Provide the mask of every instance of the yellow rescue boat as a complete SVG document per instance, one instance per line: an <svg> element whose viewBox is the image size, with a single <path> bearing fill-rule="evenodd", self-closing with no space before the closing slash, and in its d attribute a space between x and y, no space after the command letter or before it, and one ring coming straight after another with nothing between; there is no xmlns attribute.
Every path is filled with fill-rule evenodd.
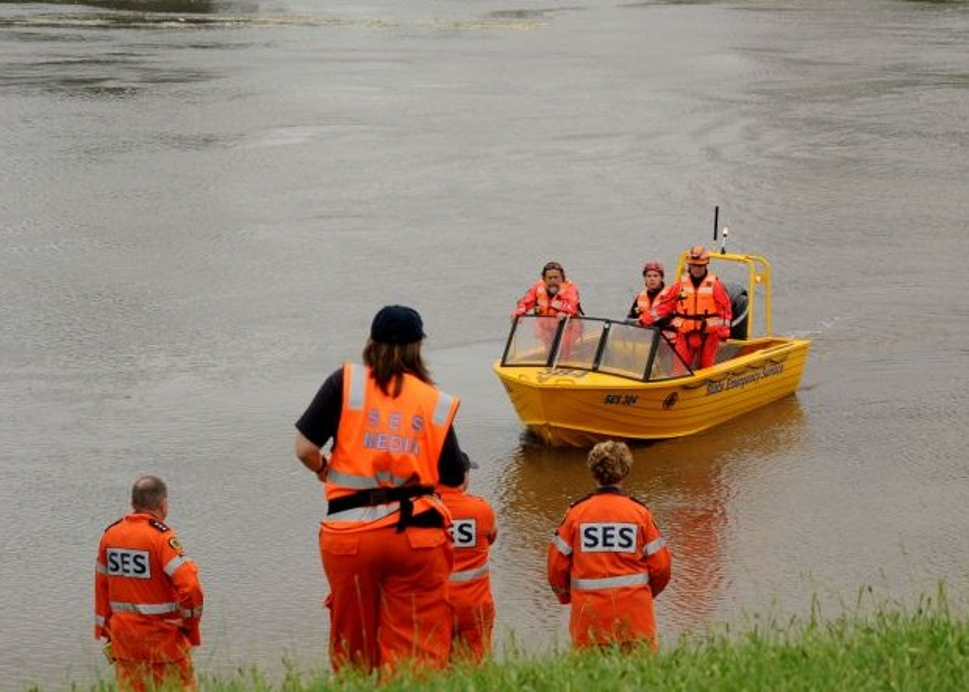
<svg viewBox="0 0 969 692"><path fill-rule="evenodd" d="M605 439L648 440L680 437L703 431L794 393L801 380L811 342L805 339L773 336L771 320L771 270L766 258L754 255L721 252L711 255L711 266L730 292L734 310L730 339L721 345L715 365L694 372L680 360L667 336L660 330L618 320L582 316L560 320L554 317L522 316L514 321L502 358L493 366L522 422L538 438L548 445L585 447ZM680 258L675 276L683 275L686 253Z"/></svg>

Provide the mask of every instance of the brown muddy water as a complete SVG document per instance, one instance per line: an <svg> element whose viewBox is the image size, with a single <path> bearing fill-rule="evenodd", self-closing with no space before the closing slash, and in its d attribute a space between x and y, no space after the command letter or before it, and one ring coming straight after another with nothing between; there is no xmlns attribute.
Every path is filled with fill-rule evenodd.
<svg viewBox="0 0 969 692"><path fill-rule="evenodd" d="M253 664L279 676L285 657L304 667L325 667L324 582L314 538L324 506L319 487L292 457L292 425L324 377L344 360L357 358L373 311L387 303L413 304L425 317L428 360L441 386L464 401L456 426L463 445L481 465L471 485L497 509L501 534L492 559L500 639L543 653L566 643L566 616L543 581L546 543L567 504L590 488L582 451L546 449L528 442L490 366L503 347L510 308L548 259L558 259L580 287L588 314L622 317L649 257L670 262L683 247L710 241L714 205L731 229L731 249L766 255L774 264L774 330L814 340L807 371L795 397L694 438L638 446L630 489L651 505L674 550L674 579L657 604L664 643L716 623L740 624L768 613L841 615L862 595L907 605L942 584L961 608L969 587L969 459L964 441L969 381L969 310L965 305L969 162L969 3L883 0L780 2L590 2L558 6L483 2L107 1L84 3L0 2L0 442L0 611L0 689L57 688L107 675L91 633L93 564L99 534L126 510L129 485L139 473L159 473L172 487L172 523L197 561L208 593L199 668L219 672Z"/></svg>

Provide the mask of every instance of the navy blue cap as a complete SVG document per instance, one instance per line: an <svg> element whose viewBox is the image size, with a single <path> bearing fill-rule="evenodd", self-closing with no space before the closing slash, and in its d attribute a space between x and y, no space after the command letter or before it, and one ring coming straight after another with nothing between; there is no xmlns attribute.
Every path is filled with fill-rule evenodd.
<svg viewBox="0 0 969 692"><path fill-rule="evenodd" d="M422 320L418 312L412 308L398 305L383 307L373 318L370 337L375 341L393 344L406 344L420 341L425 337Z"/></svg>

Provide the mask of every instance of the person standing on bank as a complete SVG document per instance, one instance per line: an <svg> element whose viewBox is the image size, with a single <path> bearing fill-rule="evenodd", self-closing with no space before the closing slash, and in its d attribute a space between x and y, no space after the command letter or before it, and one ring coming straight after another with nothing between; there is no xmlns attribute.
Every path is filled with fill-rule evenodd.
<svg viewBox="0 0 969 692"><path fill-rule="evenodd" d="M143 476L135 481L131 494L132 512L109 526L102 536L97 554L95 578L95 638L107 641L105 650L113 661L119 689L137 691L179 685L182 690L196 690L198 685L194 672L190 649L201 644L200 627L203 605L203 593L195 563L187 557L174 531L165 522L168 512L168 494L166 484L156 476Z"/></svg>
<svg viewBox="0 0 969 692"><path fill-rule="evenodd" d="M646 326L651 326L672 315L671 325L677 329L676 350L682 360L692 369L702 369L714 365L721 340L729 338L732 316L731 299L721 280L708 269L710 259L709 252L702 246L693 246L687 255L688 272L671 286L667 295L649 311L640 315L640 322Z"/></svg>
<svg viewBox="0 0 969 692"><path fill-rule="evenodd" d="M595 492L572 503L552 539L547 556L547 577L554 594L562 604L571 604L569 631L576 648L616 645L629 649L646 642L654 651L658 646L654 608L654 599L666 586L670 578L671 555L648 507L623 492L621 483L631 470L633 457L626 443L609 440L595 445L588 455L588 466L597 484Z"/></svg>
<svg viewBox="0 0 969 692"><path fill-rule="evenodd" d="M454 557L448 533L451 515L434 492L441 474L463 472L462 454L452 424L460 402L435 388L421 355L423 325L420 315L412 308L392 304L376 312L363 353L363 365L347 364L330 375L296 424L295 452L298 459L324 483L328 508L320 527L319 544L323 566L331 591L326 601L331 623L329 650L334 671L350 666L368 672L377 669L390 674L398 664L441 669L448 664L452 633L452 613L448 598L448 581ZM332 439L329 459L322 449Z"/></svg>
<svg viewBox="0 0 969 692"><path fill-rule="evenodd" d="M450 578L449 599L454 609L454 632L452 648L452 660L468 659L479 662L490 653L496 612L491 588L489 564L489 552L498 535L494 510L485 498L468 493L470 470L479 466L463 454L465 462L461 474L446 472L441 474L438 492L453 517L451 531L454 547L454 564Z"/></svg>

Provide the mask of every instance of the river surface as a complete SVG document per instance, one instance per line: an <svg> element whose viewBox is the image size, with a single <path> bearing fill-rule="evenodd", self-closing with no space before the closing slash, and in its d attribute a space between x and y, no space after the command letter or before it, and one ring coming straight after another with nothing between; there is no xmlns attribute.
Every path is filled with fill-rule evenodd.
<svg viewBox="0 0 969 692"><path fill-rule="evenodd" d="M287 662L325 670L325 585L315 541L324 507L319 486L292 456L293 425L326 375L344 361L358 358L373 312L389 302L413 305L425 316L426 357L440 386L464 401L455 427L463 445L479 463L471 488L495 504L501 531L492 559L499 644L543 653L567 645L566 617L543 578L546 543L569 501L591 489L583 450L550 450L529 442L490 367L504 345L510 309L548 259L557 259L580 286L587 314L622 317L648 258L672 261L688 245L711 242L714 206L731 230L730 249L766 255L774 265L774 331L813 340L807 371L795 397L693 438L638 446L628 489L650 504L673 549L675 576L656 606L664 643L713 627L816 612L827 618L887 603L910 607L941 585L962 613L969 594L969 395L969 309L965 304L969 195L969 3L901 0L686 2L313 1L84 0L58 3L0 2L0 613L0 689L59 688L109 675L91 635L95 546L104 527L126 512L130 483L141 473L159 473L171 485L171 522L200 566L207 597L199 669L222 673L253 664L277 678Z"/></svg>

